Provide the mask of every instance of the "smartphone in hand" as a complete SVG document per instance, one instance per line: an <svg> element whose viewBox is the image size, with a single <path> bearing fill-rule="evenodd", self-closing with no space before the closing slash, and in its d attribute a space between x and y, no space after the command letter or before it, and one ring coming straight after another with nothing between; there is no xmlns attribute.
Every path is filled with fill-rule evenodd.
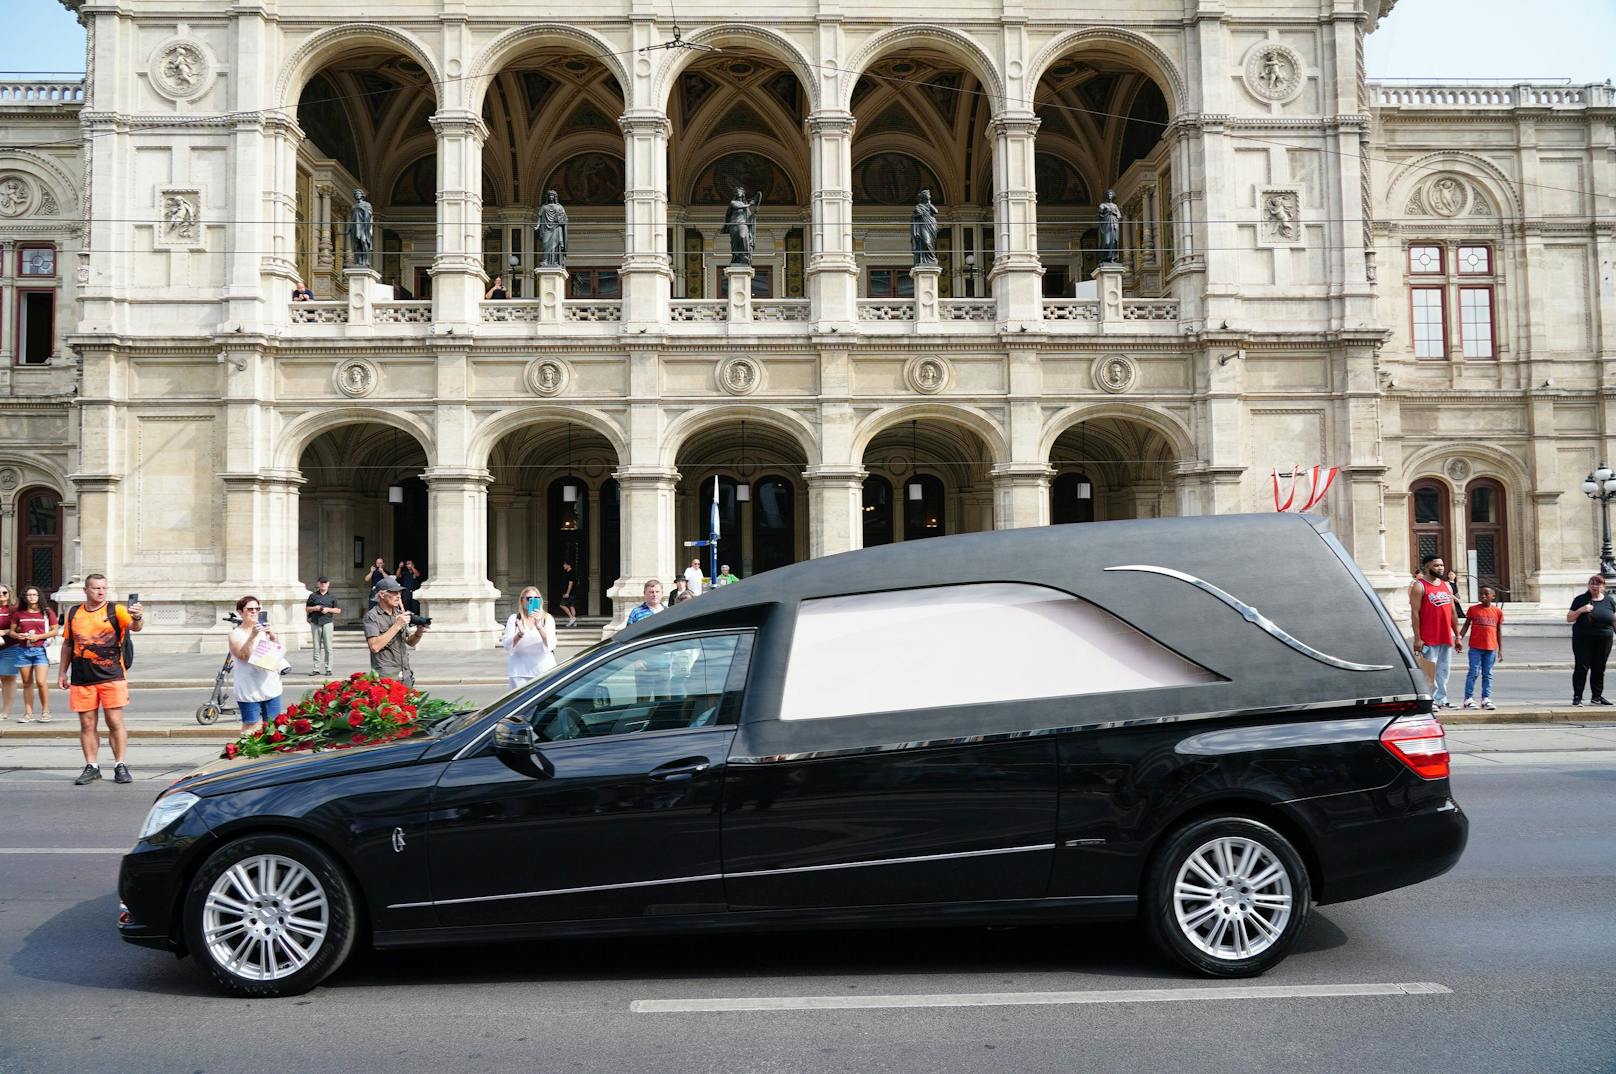
<svg viewBox="0 0 1616 1074"><path fill-rule="evenodd" d="M128 594L126 603L131 604L135 604L140 602L139 594L135 592L132 592Z"/></svg>

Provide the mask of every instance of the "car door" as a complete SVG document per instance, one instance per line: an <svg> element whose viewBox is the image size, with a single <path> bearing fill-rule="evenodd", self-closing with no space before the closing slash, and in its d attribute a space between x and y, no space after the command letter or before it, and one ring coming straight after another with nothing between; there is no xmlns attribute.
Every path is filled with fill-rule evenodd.
<svg viewBox="0 0 1616 1074"><path fill-rule="evenodd" d="M459 926L595 920L724 911L719 838L721 786L752 643L749 632L711 632L643 644L600 657L518 712L532 724L538 738L538 766L513 764L497 755L488 739L449 763L434 792L429 826L433 898L441 924Z"/></svg>

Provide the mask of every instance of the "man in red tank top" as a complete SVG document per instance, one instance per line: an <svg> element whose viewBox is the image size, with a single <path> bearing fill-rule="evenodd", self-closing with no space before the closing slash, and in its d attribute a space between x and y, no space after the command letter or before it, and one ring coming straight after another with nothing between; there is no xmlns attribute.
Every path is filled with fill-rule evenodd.
<svg viewBox="0 0 1616 1074"><path fill-rule="evenodd" d="M1411 619L1415 631L1414 648L1421 658L1431 686L1434 708L1454 708L1447 696L1447 682L1454 650L1463 648L1458 636L1455 596L1444 578L1445 564L1439 555L1426 555L1421 562L1421 570L1409 587Z"/></svg>

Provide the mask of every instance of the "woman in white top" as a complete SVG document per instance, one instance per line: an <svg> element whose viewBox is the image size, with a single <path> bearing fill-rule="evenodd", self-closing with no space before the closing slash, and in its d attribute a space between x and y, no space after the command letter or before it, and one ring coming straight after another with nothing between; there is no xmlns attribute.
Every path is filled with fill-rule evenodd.
<svg viewBox="0 0 1616 1074"><path fill-rule="evenodd" d="M529 586L522 590L517 603L517 610L508 618L501 643L508 653L508 681L512 688L530 682L555 666L555 620L544 610L542 597L537 587Z"/></svg>
<svg viewBox="0 0 1616 1074"><path fill-rule="evenodd" d="M248 662L261 638L279 645L278 636L261 619L261 602L255 596L246 596L237 601L236 608L243 621L229 634L228 645L233 664L234 695L237 702L243 731L249 733L257 729L261 722L268 726L282 711L282 681L278 670L267 670Z"/></svg>

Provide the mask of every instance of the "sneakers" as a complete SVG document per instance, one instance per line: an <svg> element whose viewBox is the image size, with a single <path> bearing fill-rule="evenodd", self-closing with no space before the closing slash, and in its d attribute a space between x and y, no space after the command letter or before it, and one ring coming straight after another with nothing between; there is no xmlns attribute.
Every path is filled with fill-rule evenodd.
<svg viewBox="0 0 1616 1074"><path fill-rule="evenodd" d="M1596 696L1591 699L1591 705L1604 706L1610 706L1614 703L1602 696Z"/></svg>
<svg viewBox="0 0 1616 1074"><path fill-rule="evenodd" d="M1472 698L1466 697L1463 702L1462 707L1467 710L1476 709L1476 704Z"/></svg>
<svg viewBox="0 0 1616 1074"><path fill-rule="evenodd" d="M1581 697L1574 697L1571 702L1572 707L1580 707L1583 703Z"/></svg>
<svg viewBox="0 0 1616 1074"><path fill-rule="evenodd" d="M119 784L129 784L133 782L131 774L127 765L120 762L115 765L115 782Z"/></svg>
<svg viewBox="0 0 1616 1074"><path fill-rule="evenodd" d="M74 786L83 786L102 779L102 775L98 766L86 764L81 774L74 782Z"/></svg>
<svg viewBox="0 0 1616 1074"><path fill-rule="evenodd" d="M1488 697L1484 697L1480 703L1480 707L1485 710L1494 710L1495 708L1493 701Z"/></svg>

